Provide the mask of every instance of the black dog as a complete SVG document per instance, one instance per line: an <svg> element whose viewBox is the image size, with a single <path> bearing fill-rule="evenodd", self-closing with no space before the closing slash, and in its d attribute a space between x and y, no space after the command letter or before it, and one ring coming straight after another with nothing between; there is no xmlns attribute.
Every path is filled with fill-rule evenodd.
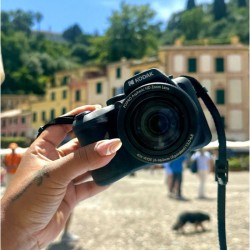
<svg viewBox="0 0 250 250"><path fill-rule="evenodd" d="M202 223L205 221L210 221L210 217L208 214L200 212L184 212L179 215L177 221L173 226L172 229L177 231L182 230L180 231L184 232L184 226L187 222L188 223L194 224L196 232L199 226L204 232L205 230L205 229Z"/></svg>

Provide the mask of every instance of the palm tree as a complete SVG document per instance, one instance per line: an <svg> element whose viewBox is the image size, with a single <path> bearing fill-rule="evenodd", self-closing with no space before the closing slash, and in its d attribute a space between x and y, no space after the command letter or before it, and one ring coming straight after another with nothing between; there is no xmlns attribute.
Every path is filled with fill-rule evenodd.
<svg viewBox="0 0 250 250"><path fill-rule="evenodd" d="M35 13L35 18L38 24L38 31L40 31L40 24L43 18L42 14L40 12L36 12L38 13Z"/></svg>

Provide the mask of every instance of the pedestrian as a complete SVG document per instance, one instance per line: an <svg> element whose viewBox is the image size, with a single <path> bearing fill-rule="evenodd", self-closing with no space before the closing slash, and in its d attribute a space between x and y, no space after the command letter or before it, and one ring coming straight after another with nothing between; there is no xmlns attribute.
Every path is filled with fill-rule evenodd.
<svg viewBox="0 0 250 250"><path fill-rule="evenodd" d="M163 162L163 166L165 175L164 182L167 188L168 196L171 197L172 195L171 189L173 178L173 173L171 168L169 162L165 162L164 164Z"/></svg>
<svg viewBox="0 0 250 250"><path fill-rule="evenodd" d="M21 162L12 181L13 185L8 186L1 200L1 249L42 249L52 242L65 227L65 224L74 208L79 202L93 196L109 187L110 186L99 186L92 180L88 180L91 176L91 171L102 167L106 165L111 161L122 144L119 138L103 140L81 147L78 140L74 139L64 145L57 147L61 142L68 132L72 130L72 125L66 124L60 124L47 127L33 143L24 154ZM71 111L66 115L76 115L85 111L94 111L97 105L87 105Z"/></svg>
<svg viewBox="0 0 250 250"><path fill-rule="evenodd" d="M199 179L198 197L199 199L203 199L206 198L205 191L205 186L208 174L213 168L213 158L211 154L203 149L201 149L193 154L191 157L191 161L196 161L197 167L197 175Z"/></svg>
<svg viewBox="0 0 250 250"><path fill-rule="evenodd" d="M170 189L170 193L172 197L174 197L179 200L186 200L182 195L182 190L183 172L183 164L186 162L187 158L185 155L183 155L178 158L174 160L169 163L172 173L173 174L172 181Z"/></svg>
<svg viewBox="0 0 250 250"><path fill-rule="evenodd" d="M4 157L3 163L6 170L6 186L8 186L11 181L12 180L21 161L22 155L16 152L17 148L18 148L18 144L13 142L14 143L10 143L8 148L12 151L11 152L6 154Z"/></svg>

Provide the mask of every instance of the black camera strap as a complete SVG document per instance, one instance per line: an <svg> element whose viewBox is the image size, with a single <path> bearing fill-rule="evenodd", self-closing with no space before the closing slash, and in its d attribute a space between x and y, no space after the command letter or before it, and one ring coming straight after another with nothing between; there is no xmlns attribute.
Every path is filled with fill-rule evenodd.
<svg viewBox="0 0 250 250"><path fill-rule="evenodd" d="M52 125L67 124L73 124L73 123L75 116L76 115L73 115L69 116L64 116L58 117L52 120L48 123L43 126L42 126L39 128L37 137L39 137L42 132L47 128Z"/></svg>
<svg viewBox="0 0 250 250"><path fill-rule="evenodd" d="M207 91L196 79L189 76L183 76L190 80L196 92L198 98L201 98L208 109L214 121L217 133L219 145L218 148L218 158L215 163L215 179L218 183L217 196L217 210L218 230L219 244L221 250L227 250L226 235L225 213L226 207L226 185L228 181L228 166L226 144L226 139L224 127L220 114L215 105L207 93Z"/></svg>

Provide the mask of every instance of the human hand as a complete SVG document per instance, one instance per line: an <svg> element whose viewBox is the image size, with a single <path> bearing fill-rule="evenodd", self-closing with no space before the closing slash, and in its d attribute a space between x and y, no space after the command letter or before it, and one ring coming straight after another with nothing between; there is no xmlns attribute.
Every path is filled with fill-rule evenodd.
<svg viewBox="0 0 250 250"><path fill-rule="evenodd" d="M108 187L98 186L91 180L87 180L90 176L90 171L106 165L114 156L116 151L121 147L120 139L104 140L81 148L77 139L72 140L66 144L58 148L57 147L62 141L66 134L72 129L72 125L55 125L49 127L37 138L24 155L13 180L13 181L7 189L2 199L2 205L1 227L2 237L2 249L38 249L47 245L61 232L72 210L79 202L100 192ZM75 109L66 115L73 115L87 110L92 111L96 109L96 106L92 105Z"/></svg>

